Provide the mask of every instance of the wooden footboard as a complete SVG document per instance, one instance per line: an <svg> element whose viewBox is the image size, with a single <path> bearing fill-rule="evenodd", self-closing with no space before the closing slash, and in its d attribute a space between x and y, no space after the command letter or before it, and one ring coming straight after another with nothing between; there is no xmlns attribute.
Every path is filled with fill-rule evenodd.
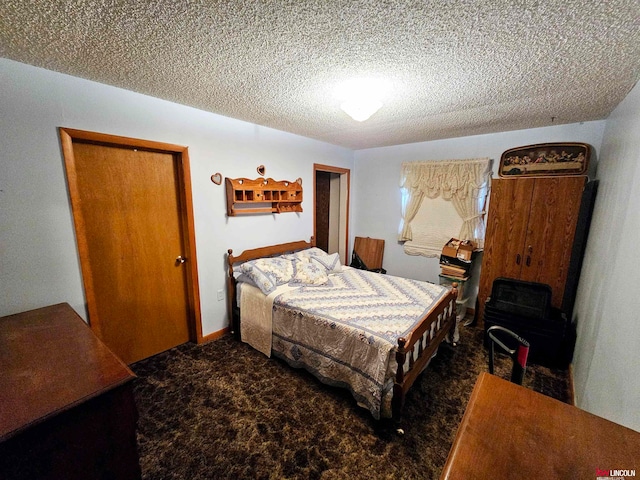
<svg viewBox="0 0 640 480"><path fill-rule="evenodd" d="M398 365L394 383L394 391L392 403L392 411L394 422L399 423L403 409L406 393L423 370L436 351L438 347L449 333L452 339L456 324L456 312L457 284L453 283L452 288L440 302L421 322L408 336L399 338L396 355Z"/></svg>

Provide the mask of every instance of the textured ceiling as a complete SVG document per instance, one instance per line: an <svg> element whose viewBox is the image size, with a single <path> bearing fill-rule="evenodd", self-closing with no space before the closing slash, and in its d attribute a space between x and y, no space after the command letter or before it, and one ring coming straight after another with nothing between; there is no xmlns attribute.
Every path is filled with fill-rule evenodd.
<svg viewBox="0 0 640 480"><path fill-rule="evenodd" d="M0 55L10 59L123 88L228 116L356 149L600 119L605 118L625 96L640 76L640 0L497 0L379 1L281 0L245 1L205 0L1 0L0 5ZM393 88L382 108L366 122L356 123L341 110L332 90L341 81L360 76L387 79Z"/></svg>

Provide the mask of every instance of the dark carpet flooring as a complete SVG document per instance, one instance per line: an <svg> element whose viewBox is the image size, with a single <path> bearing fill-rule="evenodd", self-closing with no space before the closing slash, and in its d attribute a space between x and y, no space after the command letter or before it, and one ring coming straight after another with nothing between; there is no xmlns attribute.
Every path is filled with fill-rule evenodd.
<svg viewBox="0 0 640 480"><path fill-rule="evenodd" d="M325 386L305 371L293 369L279 359L270 359L228 336L204 345L186 344L130 366L136 374L135 393L139 413L138 440L143 479L282 479L430 479L439 477L479 372L487 370L488 355L482 345L482 328L461 326L461 340L457 347L443 345L438 354L408 394L403 420L404 436L397 435L389 424L376 422L369 412L359 407L347 391ZM530 365L525 376L525 386L563 401L569 400L568 372ZM508 359L504 358L496 373L507 378L509 370Z"/></svg>

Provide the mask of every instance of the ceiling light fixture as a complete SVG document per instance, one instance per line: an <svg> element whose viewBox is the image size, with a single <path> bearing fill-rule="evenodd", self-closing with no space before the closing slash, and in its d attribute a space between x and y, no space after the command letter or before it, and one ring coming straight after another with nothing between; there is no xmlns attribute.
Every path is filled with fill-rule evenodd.
<svg viewBox="0 0 640 480"><path fill-rule="evenodd" d="M390 89L389 83L383 80L358 78L349 80L339 85L336 89L336 95L341 101L340 108L355 120L361 122L366 120L378 111L383 105L382 101Z"/></svg>
<svg viewBox="0 0 640 480"><path fill-rule="evenodd" d="M380 109L384 104L380 101L375 99L361 98L356 98L344 102L340 105L341 109L355 120L361 122L365 121Z"/></svg>

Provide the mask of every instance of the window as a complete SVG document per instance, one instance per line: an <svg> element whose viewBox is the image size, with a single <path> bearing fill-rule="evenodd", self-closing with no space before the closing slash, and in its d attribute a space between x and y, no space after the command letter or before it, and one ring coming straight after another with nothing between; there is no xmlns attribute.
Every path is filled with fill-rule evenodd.
<svg viewBox="0 0 640 480"><path fill-rule="evenodd" d="M490 180L492 161L487 158L477 159L437 161L403 163L401 183L402 195L402 220L400 226L399 240L405 242L404 247L405 252L412 255L439 256L443 245L452 237L473 240L481 249L484 241L484 208Z"/></svg>

